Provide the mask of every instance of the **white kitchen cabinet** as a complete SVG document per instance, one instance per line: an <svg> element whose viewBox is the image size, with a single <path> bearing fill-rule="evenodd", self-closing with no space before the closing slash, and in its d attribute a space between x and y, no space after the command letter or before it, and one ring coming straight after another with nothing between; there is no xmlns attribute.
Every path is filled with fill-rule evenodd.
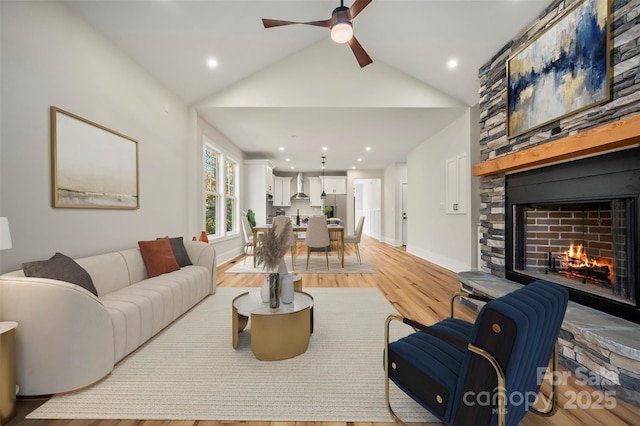
<svg viewBox="0 0 640 426"><path fill-rule="evenodd" d="M309 185L308 183L310 202L310 206L314 207L316 206L320 207L322 204L321 194L322 190L321 178L317 177L308 177Z"/></svg>
<svg viewBox="0 0 640 426"><path fill-rule="evenodd" d="M265 172L266 192L269 194L274 195L274 183L273 166L269 164L265 166Z"/></svg>
<svg viewBox="0 0 640 426"><path fill-rule="evenodd" d="M292 177L280 177L274 176L274 193L273 206L291 206L291 185Z"/></svg>
<svg viewBox="0 0 640 426"><path fill-rule="evenodd" d="M347 180L345 176L324 176L324 190L327 195L333 195L346 194Z"/></svg>
<svg viewBox="0 0 640 426"><path fill-rule="evenodd" d="M445 165L446 173L445 178L446 214L467 214L467 208L468 174L467 157L465 152L447 160Z"/></svg>
<svg viewBox="0 0 640 426"><path fill-rule="evenodd" d="M244 168L243 176L244 176L243 190L244 210L253 209L256 219L258 225L267 223L268 211L271 207L267 194L273 194L273 165L267 160L245 160L243 164Z"/></svg>

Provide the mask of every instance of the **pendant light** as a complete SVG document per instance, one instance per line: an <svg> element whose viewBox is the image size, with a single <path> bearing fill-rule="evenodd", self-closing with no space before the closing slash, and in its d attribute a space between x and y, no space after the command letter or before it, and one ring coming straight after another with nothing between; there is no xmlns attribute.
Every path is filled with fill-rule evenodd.
<svg viewBox="0 0 640 426"><path fill-rule="evenodd" d="M324 189L324 180L325 162L325 156L322 156L322 188L321 199L326 199L327 197L327 196Z"/></svg>

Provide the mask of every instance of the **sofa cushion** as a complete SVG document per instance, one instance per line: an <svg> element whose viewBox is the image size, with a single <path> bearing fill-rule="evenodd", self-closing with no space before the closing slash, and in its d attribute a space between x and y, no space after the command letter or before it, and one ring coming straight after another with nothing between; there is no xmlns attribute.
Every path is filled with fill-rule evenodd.
<svg viewBox="0 0 640 426"><path fill-rule="evenodd" d="M147 274L149 278L180 269L170 245L169 239L165 237L157 240L147 241L140 241L138 242L142 256L144 262L147 270Z"/></svg>
<svg viewBox="0 0 640 426"><path fill-rule="evenodd" d="M91 292L97 297L98 294L89 273L71 258L61 253L57 253L47 260L23 263L23 271L26 277L33 277L54 279L64 281L75 284Z"/></svg>
<svg viewBox="0 0 640 426"><path fill-rule="evenodd" d="M180 267L190 266L192 263L189 257L184 244L183 237L169 237L169 241L173 252L177 262Z"/></svg>

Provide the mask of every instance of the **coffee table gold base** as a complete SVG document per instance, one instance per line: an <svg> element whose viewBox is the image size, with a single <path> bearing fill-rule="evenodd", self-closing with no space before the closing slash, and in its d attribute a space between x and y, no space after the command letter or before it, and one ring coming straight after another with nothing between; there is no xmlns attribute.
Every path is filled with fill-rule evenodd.
<svg viewBox="0 0 640 426"><path fill-rule="evenodd" d="M306 308L297 312L280 315L273 315L251 314L251 344L252 350L257 359L265 361L272 361L288 359L300 355L305 352L308 347L311 331L310 323L311 319L310 308Z"/></svg>
<svg viewBox="0 0 640 426"><path fill-rule="evenodd" d="M264 361L274 361L288 359L302 354L307 350L313 329L313 304L302 309L289 312L263 313L250 312L251 328L251 348L257 359ZM245 329L249 320L247 316L238 312L235 301L243 297L249 297L248 292L235 297L232 303L232 346L237 349L239 333ZM305 296L312 299L308 293L301 293Z"/></svg>

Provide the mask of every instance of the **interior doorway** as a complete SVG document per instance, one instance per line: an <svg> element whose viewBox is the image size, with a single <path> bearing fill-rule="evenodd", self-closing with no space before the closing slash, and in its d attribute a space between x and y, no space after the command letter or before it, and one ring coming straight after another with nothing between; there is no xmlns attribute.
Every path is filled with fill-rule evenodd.
<svg viewBox="0 0 640 426"><path fill-rule="evenodd" d="M365 216L363 234L371 236L377 239L381 238L381 179L354 179L354 215L353 222L355 226L361 216Z"/></svg>
<svg viewBox="0 0 640 426"><path fill-rule="evenodd" d="M401 182L401 216L402 238L402 246L406 247L407 243L407 232L408 224L407 209L408 187L408 182Z"/></svg>

